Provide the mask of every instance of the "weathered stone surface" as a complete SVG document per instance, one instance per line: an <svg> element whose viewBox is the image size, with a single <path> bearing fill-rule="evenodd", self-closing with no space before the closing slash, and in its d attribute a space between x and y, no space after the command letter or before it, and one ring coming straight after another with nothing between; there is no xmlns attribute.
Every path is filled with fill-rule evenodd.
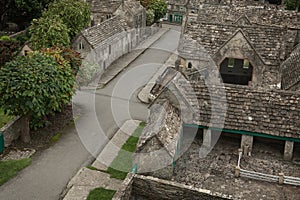
<svg viewBox="0 0 300 200"><path fill-rule="evenodd" d="M291 161L293 157L294 146L294 142L290 141L285 141L284 155L284 159L287 160Z"/></svg>
<svg viewBox="0 0 300 200"><path fill-rule="evenodd" d="M281 83L282 89L296 91L300 91L300 45L297 45L297 46L285 61L281 64L280 68L282 73L282 81Z"/></svg>
<svg viewBox="0 0 300 200"><path fill-rule="evenodd" d="M0 129L0 132L2 132L4 136L4 143L5 147L9 147L12 142L20 137L25 118L20 117L16 117L15 119L10 122Z"/></svg>

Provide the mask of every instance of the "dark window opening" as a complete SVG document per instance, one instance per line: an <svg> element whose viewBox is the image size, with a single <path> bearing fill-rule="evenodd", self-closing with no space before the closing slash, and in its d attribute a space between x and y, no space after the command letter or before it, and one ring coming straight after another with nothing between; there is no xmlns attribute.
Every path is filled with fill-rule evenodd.
<svg viewBox="0 0 300 200"><path fill-rule="evenodd" d="M80 42L79 45L79 49L84 49L84 45L83 42Z"/></svg>
<svg viewBox="0 0 300 200"><path fill-rule="evenodd" d="M229 58L225 58L221 64L220 67L220 73L224 83L234 84L243 85L249 85L249 84L252 80L253 67L249 61L250 60L245 59Z"/></svg>
<svg viewBox="0 0 300 200"><path fill-rule="evenodd" d="M192 68L192 63L190 61L188 64L188 68Z"/></svg>
<svg viewBox="0 0 300 200"><path fill-rule="evenodd" d="M111 53L111 45L109 45L109 56Z"/></svg>

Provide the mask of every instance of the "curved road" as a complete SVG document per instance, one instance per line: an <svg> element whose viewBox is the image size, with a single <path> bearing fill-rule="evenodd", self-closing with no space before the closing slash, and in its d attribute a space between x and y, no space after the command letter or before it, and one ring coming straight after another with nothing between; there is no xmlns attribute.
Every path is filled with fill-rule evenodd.
<svg viewBox="0 0 300 200"><path fill-rule="evenodd" d="M28 167L20 172L17 176L0 187L0 200L52 200L59 199L61 194L68 182L82 166L86 165L91 160L103 149L108 140L125 121L131 118L146 121L148 114L147 105L140 103L136 96L139 89L148 82L156 71L168 58L175 50L178 44L180 33L172 30L165 34L148 49L133 62L120 74L104 88L96 91L79 91L74 98L74 103L82 108L83 115L76 122L76 127L69 127L64 130L64 134L56 144L41 153L34 156L32 164Z"/></svg>

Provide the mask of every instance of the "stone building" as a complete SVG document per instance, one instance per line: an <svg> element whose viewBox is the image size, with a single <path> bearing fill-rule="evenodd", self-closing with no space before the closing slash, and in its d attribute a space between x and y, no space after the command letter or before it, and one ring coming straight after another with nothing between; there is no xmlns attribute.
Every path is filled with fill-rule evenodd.
<svg viewBox="0 0 300 200"><path fill-rule="evenodd" d="M216 64L225 83L231 83L258 87L281 88L281 79L280 66L288 57L299 42L300 28L300 14L295 12L291 12L275 10L265 10L264 8L246 7L234 7L230 8L226 6L210 6L199 9L197 14L190 13L184 23L184 28L179 52L181 55L181 64L187 68L197 65L198 68L205 68L205 63L199 66L199 56L194 54L199 54L198 49L202 48L201 52L206 51Z"/></svg>
<svg viewBox="0 0 300 200"><path fill-rule="evenodd" d="M280 67L281 71L281 81L282 89L286 90L299 91L300 91L300 45L298 44L293 51L286 60L282 63Z"/></svg>
<svg viewBox="0 0 300 200"><path fill-rule="evenodd" d="M185 15L187 10L186 5L188 1L186 0L168 0L167 3L168 4L167 11L167 21L171 23L181 24L184 16Z"/></svg>
<svg viewBox="0 0 300 200"><path fill-rule="evenodd" d="M92 26L100 23L116 15L121 15L123 19L125 19L130 27L132 28L145 27L145 23L146 15L145 8L141 5L139 1L131 0L91 0L90 5L92 24Z"/></svg>
<svg viewBox="0 0 300 200"><path fill-rule="evenodd" d="M179 183L191 188L199 188L213 191L231 199L300 199L300 190L295 186L283 185L279 191L277 185L263 181L263 174L269 177L275 177L275 182L278 182L280 174L286 174L286 178L294 176L295 184L300 184L300 177L298 160L300 159L300 125L299 60L300 50L299 43L300 17L299 13L266 8L258 6L238 6L234 7L209 5L197 8L196 13L189 12L183 22L183 28L178 51L179 55L174 68L168 68L158 79L151 91L154 100L150 106L150 117L139 141L134 159L135 168L138 174L157 177L162 181L159 186L163 188ZM238 149L244 154L243 167L249 167L254 172L245 179L239 179L235 177L234 170L240 160ZM228 143L224 137L230 138ZM167 183L163 180L172 181Z"/></svg>

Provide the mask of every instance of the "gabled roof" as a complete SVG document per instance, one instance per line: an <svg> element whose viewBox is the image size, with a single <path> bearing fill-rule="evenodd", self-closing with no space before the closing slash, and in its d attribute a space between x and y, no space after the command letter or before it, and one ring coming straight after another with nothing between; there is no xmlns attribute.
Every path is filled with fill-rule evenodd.
<svg viewBox="0 0 300 200"><path fill-rule="evenodd" d="M198 21L196 22L187 22L187 26L184 33L189 35L193 39L195 40L208 51L210 55L214 55L222 45L226 42L235 34L238 29L241 29L255 49L257 53L261 56L265 64L270 65L279 65L282 51L282 48L288 48L285 50L289 51L291 47L290 45L283 46L285 43L286 30L285 28L269 26L251 25L246 26L233 24L226 24L210 22L204 22Z"/></svg>
<svg viewBox="0 0 300 200"><path fill-rule="evenodd" d="M262 58L257 52L255 48L251 42L250 41L250 40L245 34L242 29L238 29L226 42L222 44L222 45L217 51L215 54L215 55L223 48L230 44L233 40L237 38L241 38L243 40L241 41L240 39L239 46L241 48L243 48L243 51L239 51L242 53L240 54L244 54L245 49L247 46L245 45L248 45L251 50L255 53L254 57L258 59L262 62L264 62ZM246 55L241 56L244 58L246 58ZM251 60L251 57L247 57L247 58ZM241 42L245 41L244 42L244 43ZM223 60L222 58L221 60ZM242 37L239 37L240 36Z"/></svg>
<svg viewBox="0 0 300 200"><path fill-rule="evenodd" d="M206 60L210 58L210 54L209 56L207 49L206 51L203 46L201 46L198 42L187 35L183 34L180 39L179 41L178 52L181 57L186 59L199 60Z"/></svg>
<svg viewBox="0 0 300 200"><path fill-rule="evenodd" d="M213 128L223 128L228 130L248 132L290 138L300 139L300 93L294 92L290 92L279 90L266 90L237 85L205 84L204 80L198 81L192 81L182 80L183 76L180 80L175 78L168 84L176 85L170 89L172 94L177 93L176 97L180 95L187 105L192 108L194 114L193 123L201 126ZM157 98L163 98L168 89L165 89Z"/></svg>
<svg viewBox="0 0 300 200"><path fill-rule="evenodd" d="M120 6L122 2L121 0L92 0L90 4L90 9L92 13L111 13L111 14L115 12Z"/></svg>
<svg viewBox="0 0 300 200"><path fill-rule="evenodd" d="M130 14L134 15L139 12L143 10L144 8L140 3L139 1L133 0L126 0L124 3L125 10L129 12Z"/></svg>
<svg viewBox="0 0 300 200"><path fill-rule="evenodd" d="M97 47L100 43L109 38L124 31L128 28L126 23L124 19L121 18L121 16L115 16L99 24L89 28L82 31L81 34L93 48Z"/></svg>
<svg viewBox="0 0 300 200"><path fill-rule="evenodd" d="M300 44L298 44L288 58L284 61L280 67L281 68L282 76L282 88L284 89L288 89L296 84L300 82Z"/></svg>
<svg viewBox="0 0 300 200"><path fill-rule="evenodd" d="M238 5L226 5L228 6L220 5L202 5L198 12L198 21L214 22L221 23L233 23L242 16L247 16L250 22L254 24L266 25L279 26L284 26L296 28L300 28L300 12L282 10L275 7L261 6L249 6L237 4Z"/></svg>

